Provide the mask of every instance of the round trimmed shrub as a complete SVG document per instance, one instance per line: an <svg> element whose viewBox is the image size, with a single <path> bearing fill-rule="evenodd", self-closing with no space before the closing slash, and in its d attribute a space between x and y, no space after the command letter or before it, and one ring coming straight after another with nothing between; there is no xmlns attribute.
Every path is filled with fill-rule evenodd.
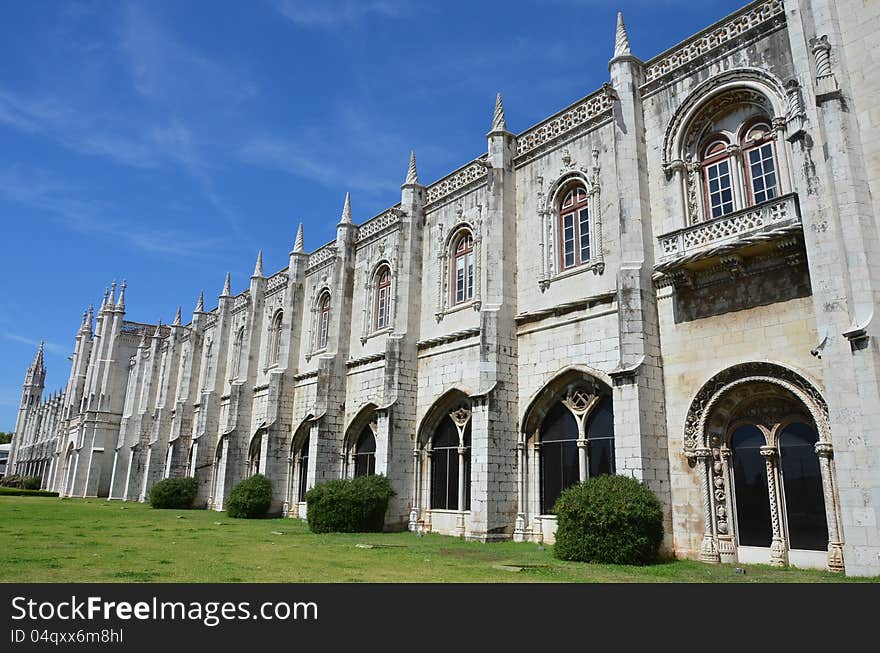
<svg viewBox="0 0 880 653"><path fill-rule="evenodd" d="M616 564L647 565L656 561L663 536L663 512L659 501L647 486L634 478L617 475L602 475L566 489L560 496L555 505L558 522L554 555L563 560Z"/></svg>
<svg viewBox="0 0 880 653"><path fill-rule="evenodd" d="M273 491L271 483L268 478L261 474L256 474L238 483L232 490L226 503L228 516L235 518L260 518L266 516L272 501Z"/></svg>
<svg viewBox="0 0 880 653"><path fill-rule="evenodd" d="M381 475L368 475L351 479L330 481L315 486L306 493L307 509L307 519L310 530L316 533L339 532L379 532L383 531L385 515L389 500L395 493L388 479Z"/></svg>
<svg viewBox="0 0 880 653"><path fill-rule="evenodd" d="M152 507L159 509L187 509L191 508L196 497L198 487L196 479L190 477L182 478L168 478L154 484L151 488L149 494L149 500Z"/></svg>

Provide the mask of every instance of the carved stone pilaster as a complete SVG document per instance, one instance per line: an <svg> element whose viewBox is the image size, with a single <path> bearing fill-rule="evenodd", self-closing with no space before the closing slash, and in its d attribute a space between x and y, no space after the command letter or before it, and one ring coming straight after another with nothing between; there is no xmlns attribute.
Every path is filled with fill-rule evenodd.
<svg viewBox="0 0 880 653"><path fill-rule="evenodd" d="M716 541L715 526L712 511L711 480L712 476L711 466L712 462L712 451L707 447L699 447L688 457L693 457L700 471L700 477L703 490L704 532L700 548L700 559L706 562L716 563L721 562Z"/></svg>
<svg viewBox="0 0 880 653"><path fill-rule="evenodd" d="M770 551L770 564L774 566L785 566L787 562L787 546L782 532L781 507L777 479L777 470L778 452L776 448L771 446L762 446L759 451L764 458L766 466L768 489L770 504L772 535Z"/></svg>
<svg viewBox="0 0 880 653"><path fill-rule="evenodd" d="M819 104L832 97L839 97L840 93L835 75L832 70L830 54L832 49L827 35L822 35L810 39L809 44L815 60L816 68L816 99Z"/></svg>
<svg viewBox="0 0 880 653"><path fill-rule="evenodd" d="M844 571L843 544L839 522L838 507L834 490L831 463L833 456L833 447L831 442L818 441L814 448L819 460L827 525L829 538L827 563L826 567L829 572L840 573Z"/></svg>

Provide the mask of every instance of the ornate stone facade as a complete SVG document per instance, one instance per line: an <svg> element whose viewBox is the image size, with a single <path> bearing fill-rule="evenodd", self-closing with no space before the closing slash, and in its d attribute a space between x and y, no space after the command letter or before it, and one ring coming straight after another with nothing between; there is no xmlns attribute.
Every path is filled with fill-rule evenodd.
<svg viewBox="0 0 880 653"><path fill-rule="evenodd" d="M738 561L817 566L859 575L880 573L880 397L877 308L880 285L878 213L880 78L863 64L879 44L880 8L853 1L759 0L646 63L633 56L622 17L611 39L610 82L517 136L509 131L499 96L490 119L486 153L430 186L421 185L412 156L399 203L357 226L347 197L335 241L307 254L299 231L287 268L266 276L259 259L246 291L233 296L228 278L215 309L206 312L201 296L188 324L150 325L125 320L124 284L107 291L96 315L84 314L66 390L44 400L42 353L27 372L9 472L37 475L64 495L144 500L152 484L163 477L189 475L199 480L199 503L220 511L233 484L257 471L273 480L276 512L304 518L306 489L325 480L371 472L386 474L397 490L387 515L387 528L431 531L485 541L507 539L553 542L556 522L551 506L563 487L600 473L628 474L644 481L665 506L667 551L712 562Z"/></svg>

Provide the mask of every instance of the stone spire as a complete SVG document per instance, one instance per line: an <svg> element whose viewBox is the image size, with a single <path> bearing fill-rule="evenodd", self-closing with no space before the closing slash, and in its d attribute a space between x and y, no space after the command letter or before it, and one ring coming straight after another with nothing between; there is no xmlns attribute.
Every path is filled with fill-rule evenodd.
<svg viewBox="0 0 880 653"><path fill-rule="evenodd" d="M507 131L507 127L503 107L501 93L497 93L491 131L493 132L502 131Z"/></svg>
<svg viewBox="0 0 880 653"><path fill-rule="evenodd" d="M155 338L161 338L162 336L162 323L160 319L157 323L156 329L153 336Z"/></svg>
<svg viewBox="0 0 880 653"><path fill-rule="evenodd" d="M350 194L351 193L347 192L341 217L340 224L352 224L352 216L350 200Z"/></svg>
<svg viewBox="0 0 880 653"><path fill-rule="evenodd" d="M303 253L304 251L303 223L300 221L298 228L293 250L294 253Z"/></svg>
<svg viewBox="0 0 880 653"><path fill-rule="evenodd" d="M147 348L147 328L146 326L141 329L141 336L138 348Z"/></svg>
<svg viewBox="0 0 880 653"><path fill-rule="evenodd" d="M117 283L115 279L114 279L111 284L109 298L108 297L107 309L111 311L114 309L115 303L115 294Z"/></svg>
<svg viewBox="0 0 880 653"><path fill-rule="evenodd" d="M221 293L220 297L231 297L231 279L230 274L231 273L227 272L223 289Z"/></svg>
<svg viewBox="0 0 880 653"><path fill-rule="evenodd" d="M419 184L418 174L416 165L416 161L414 151L412 149L409 165L405 182L405 185L414 185Z"/></svg>
<svg viewBox="0 0 880 653"><path fill-rule="evenodd" d="M90 310L84 310L80 329L80 334L84 334L88 332L91 321L89 318L90 316Z"/></svg>
<svg viewBox="0 0 880 653"><path fill-rule="evenodd" d="M102 302L99 311L99 313L103 312L107 307L108 300L109 294L109 288L105 286L105 292L104 290Z"/></svg>
<svg viewBox="0 0 880 653"><path fill-rule="evenodd" d="M119 299L116 305L116 310L121 312L125 312L125 292L127 285L126 281L124 278L121 284Z"/></svg>
<svg viewBox="0 0 880 653"><path fill-rule="evenodd" d="M174 319L172 323L173 326L179 326L181 323L181 306L179 305Z"/></svg>
<svg viewBox="0 0 880 653"><path fill-rule="evenodd" d="M263 278L263 271L262 250L259 249L254 271L251 278Z"/></svg>
<svg viewBox="0 0 880 653"><path fill-rule="evenodd" d="M618 12L617 19L615 42L614 57L631 55L630 47L626 30L622 16L622 12Z"/></svg>
<svg viewBox="0 0 880 653"><path fill-rule="evenodd" d="M35 372L44 372L44 340L41 339L38 349L31 367Z"/></svg>
<svg viewBox="0 0 880 653"><path fill-rule="evenodd" d="M203 291L201 291L198 297L197 304L194 310L195 313L204 313L204 298Z"/></svg>

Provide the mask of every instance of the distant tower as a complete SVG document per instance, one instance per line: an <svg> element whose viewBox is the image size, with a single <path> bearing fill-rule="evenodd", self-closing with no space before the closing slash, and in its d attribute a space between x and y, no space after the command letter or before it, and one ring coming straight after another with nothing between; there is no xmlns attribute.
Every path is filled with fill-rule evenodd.
<svg viewBox="0 0 880 653"><path fill-rule="evenodd" d="M7 469L7 475L13 475L16 452L25 431L30 413L39 405L44 388L45 378L45 370L43 358L44 344L41 340L38 350L32 363L27 370L22 391L22 396L15 428Z"/></svg>

